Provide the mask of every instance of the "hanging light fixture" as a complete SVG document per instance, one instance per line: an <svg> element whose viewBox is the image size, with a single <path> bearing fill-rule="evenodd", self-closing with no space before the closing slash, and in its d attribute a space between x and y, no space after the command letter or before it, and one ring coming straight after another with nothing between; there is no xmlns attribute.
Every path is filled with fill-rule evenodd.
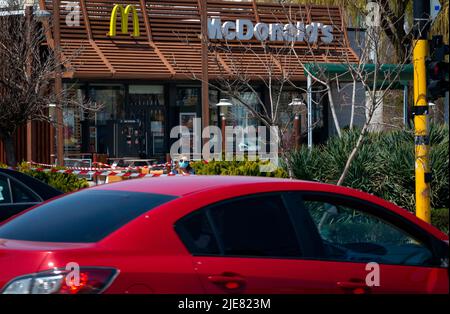
<svg viewBox="0 0 450 314"><path fill-rule="evenodd" d="M290 106L306 106L306 105L301 98L293 98L291 102L287 105Z"/></svg>
<svg viewBox="0 0 450 314"><path fill-rule="evenodd" d="M220 99L219 103L216 104L217 107L222 107L233 106L233 102L232 104L229 99L227 99L223 98L225 99Z"/></svg>

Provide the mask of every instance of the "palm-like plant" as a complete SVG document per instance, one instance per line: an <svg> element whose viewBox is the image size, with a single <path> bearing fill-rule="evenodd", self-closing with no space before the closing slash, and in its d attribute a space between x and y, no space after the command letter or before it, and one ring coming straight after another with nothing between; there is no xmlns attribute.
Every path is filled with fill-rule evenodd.
<svg viewBox="0 0 450 314"><path fill-rule="evenodd" d="M343 185L369 192L413 211L415 206L414 199L414 133L397 129L396 131L373 133L368 134L363 145L351 166ZM299 150L291 152L288 159L294 177L298 179L319 181L329 183L336 183L346 162L346 157L354 146L358 136L358 130L344 132L341 138L336 137L330 138L326 144L321 146L316 146L311 150L304 146ZM432 124L430 130L430 140L432 147L430 154L432 177L431 200L433 208L448 208L449 196L448 171L449 163L448 138L449 130L447 126Z"/></svg>
<svg viewBox="0 0 450 314"><path fill-rule="evenodd" d="M447 45L449 42L449 0L441 0L441 6L442 6L441 10L431 26L431 34L434 35L443 35L444 39L444 41Z"/></svg>

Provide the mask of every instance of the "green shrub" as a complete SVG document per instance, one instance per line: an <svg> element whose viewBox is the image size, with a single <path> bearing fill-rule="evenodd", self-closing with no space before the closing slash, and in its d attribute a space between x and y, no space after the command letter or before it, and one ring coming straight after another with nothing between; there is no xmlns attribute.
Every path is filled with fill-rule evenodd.
<svg viewBox="0 0 450 314"><path fill-rule="evenodd" d="M224 175L247 176L261 176L272 177L287 178L288 176L287 172L281 167L272 172L260 172L259 167L267 163L266 161L248 161L250 160L238 161L235 160L231 161L216 161L214 160L207 163L201 162L202 161L192 163L192 167L194 168L196 174L203 175Z"/></svg>
<svg viewBox="0 0 450 314"><path fill-rule="evenodd" d="M449 232L449 208L440 208L438 209L432 209L431 212L431 223L439 229L444 232L447 233Z"/></svg>

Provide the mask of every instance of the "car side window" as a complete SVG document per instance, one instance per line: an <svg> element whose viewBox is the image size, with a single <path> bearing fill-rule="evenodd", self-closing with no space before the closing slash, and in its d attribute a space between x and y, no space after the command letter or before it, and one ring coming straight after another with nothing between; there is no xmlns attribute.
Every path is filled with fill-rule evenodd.
<svg viewBox="0 0 450 314"><path fill-rule="evenodd" d="M4 177L5 176L0 175L0 204L7 204L11 203L11 195L9 186L8 182L8 178Z"/></svg>
<svg viewBox="0 0 450 314"><path fill-rule="evenodd" d="M353 205L348 205L342 200L333 201L329 198L315 196L311 197L303 196L303 203L310 214L322 239L326 254L326 258L334 260L340 260L352 262L373 262L400 265L419 265L423 266L436 265L433 255L426 245L409 234L390 223L376 216L365 211L360 207Z"/></svg>
<svg viewBox="0 0 450 314"><path fill-rule="evenodd" d="M16 182L12 180L10 180L12 195L13 199L13 203L29 203L40 202L40 200L30 191Z"/></svg>
<svg viewBox="0 0 450 314"><path fill-rule="evenodd" d="M200 210L193 213L183 218L176 223L175 229L182 241L190 252L195 255L215 255L220 254L216 238L214 234L210 223L204 211Z"/></svg>
<svg viewBox="0 0 450 314"><path fill-rule="evenodd" d="M262 196L249 197L222 203L209 208L209 213L214 225L225 256L272 257L286 258L299 257L301 256L299 245L289 214L279 194Z"/></svg>
<svg viewBox="0 0 450 314"><path fill-rule="evenodd" d="M262 257L291 258L300 257L301 253L296 234L287 210L284 205L280 195L267 195L263 196L246 197L222 202L197 211L182 218L175 224L175 230L189 251L195 255L214 255L244 257Z"/></svg>

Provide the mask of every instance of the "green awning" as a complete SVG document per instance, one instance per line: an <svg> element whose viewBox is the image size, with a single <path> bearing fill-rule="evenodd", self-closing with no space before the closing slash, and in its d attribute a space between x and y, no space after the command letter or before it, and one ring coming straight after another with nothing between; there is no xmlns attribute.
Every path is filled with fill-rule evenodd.
<svg viewBox="0 0 450 314"><path fill-rule="evenodd" d="M352 82L353 80L349 68L350 66L363 73L366 82L373 84L373 80L375 79L375 64L352 64L348 65L344 64L324 63L306 63L304 73L306 77L309 71L314 76L320 78L324 78L324 76L331 79L337 79L341 82ZM401 89L411 81L413 80L414 69L412 64L401 65L397 64L384 64L379 66L377 73L377 88L383 89L388 87L392 82L391 89Z"/></svg>

